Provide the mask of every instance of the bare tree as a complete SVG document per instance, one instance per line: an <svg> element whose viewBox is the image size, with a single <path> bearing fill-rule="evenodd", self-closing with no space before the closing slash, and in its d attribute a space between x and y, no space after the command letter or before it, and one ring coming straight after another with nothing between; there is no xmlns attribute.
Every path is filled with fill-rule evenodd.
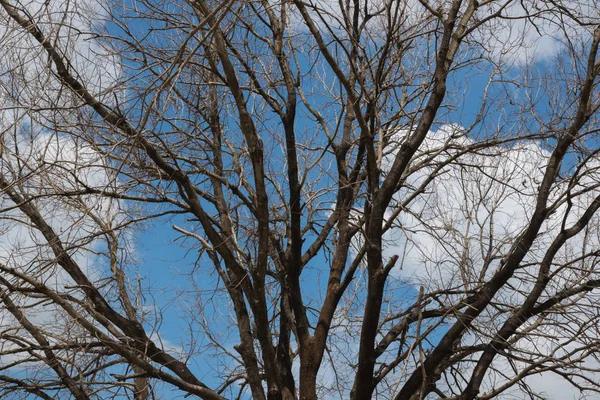
<svg viewBox="0 0 600 400"><path fill-rule="evenodd" d="M594 2L489 0L253 1L174 0L40 2L1 0L0 209L0 397L5 398L152 398L355 399L492 398L511 394L519 398L545 398L555 381L571 395L600 393L599 275L596 270L600 251L600 168L598 139L600 11ZM177 266L186 286L162 294L139 257L135 239L166 226L178 237L170 245L187 254ZM162 296L189 331L179 333L177 347L161 336Z"/></svg>

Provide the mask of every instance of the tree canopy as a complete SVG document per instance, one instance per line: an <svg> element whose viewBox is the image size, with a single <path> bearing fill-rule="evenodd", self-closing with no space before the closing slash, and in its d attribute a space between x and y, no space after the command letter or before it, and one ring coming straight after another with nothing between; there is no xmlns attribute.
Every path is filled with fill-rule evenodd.
<svg viewBox="0 0 600 400"><path fill-rule="evenodd" d="M0 0L0 397L8 399L293 399L396 399L583 398L600 394L600 272L600 173L599 142L600 6L593 1L483 0L107 0L38 1Z"/></svg>

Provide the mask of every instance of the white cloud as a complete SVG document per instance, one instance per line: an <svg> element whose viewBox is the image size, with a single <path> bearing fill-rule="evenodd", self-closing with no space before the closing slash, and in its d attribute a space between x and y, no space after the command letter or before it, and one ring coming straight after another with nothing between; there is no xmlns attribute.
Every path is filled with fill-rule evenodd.
<svg viewBox="0 0 600 400"><path fill-rule="evenodd" d="M523 142L510 146L494 146L463 156L443 167L439 174L396 220L394 227L385 236L384 261L394 255L400 256L401 264L392 274L406 278L416 286L424 286L426 292L451 288L474 289L494 273L501 257L507 254L515 239L527 226L534 209L538 190L550 153L537 142ZM572 206L568 208L565 202L569 181L557 184L551 193L550 202L559 201L557 209L543 226L540 234L523 262L532 265L520 268L506 286L495 297L495 301L508 308L520 305L535 281L539 263L552 240L556 237L563 221L568 228L580 217L596 196L600 178L597 161L589 161L580 172L582 177L570 189ZM592 249L600 248L600 221L596 216L585 231L571 239L556 256L552 280L541 299L545 299L559 291L599 277L590 261L576 262L568 267L559 267ZM476 144L474 140L464 136L460 126L445 126L430 134L410 165L419 165L420 161L428 160L421 169L414 169L395 198L397 202L403 201L433 173L435 168L457 154L458 149ZM574 351L573 359L585 353L584 338L594 337L593 326L566 329L577 322L564 321L563 327L556 328L548 315L547 320L511 347L532 355L533 359L541 360L545 357L556 357L567 351ZM579 390L558 375L548 372L541 376L530 377L525 380L531 387L555 399L579 398ZM506 311L489 309L474 323L480 334L464 339L486 343L507 318ZM507 371L504 378L496 373L487 376L484 391L499 386L515 373L499 355L494 365L496 369ZM572 309L566 306L565 311L576 321L578 316L584 321L589 320L594 304L593 298L581 298ZM451 305L459 297L450 295L439 300ZM473 364L465 363L462 371L467 375ZM548 393L551 385L559 387L560 391ZM516 387L509 392L518 396L520 390ZM384 171L393 154L384 160ZM589 357L585 362L600 366ZM593 378L593 374L582 370L582 374ZM401 143L403 132L395 136ZM517 369L525 368L526 364L521 362Z"/></svg>
<svg viewBox="0 0 600 400"><path fill-rule="evenodd" d="M56 123L80 129L76 108L67 109L80 101L69 95L48 68L48 57L30 34L15 26L14 21L0 22L0 171L18 192L29 195L43 217L59 235L66 247L72 246L71 255L86 275L92 280L106 275L105 266L96 253L103 250L98 239L93 237L100 229L90 216L95 215L109 224L119 224L124 216L120 202L93 195L76 196L69 198L60 196L60 192L80 190L85 186L96 189L115 188L117 183L109 173L105 160L92 148L83 142L53 129ZM60 2L32 1L22 5L44 33L79 72L81 80L87 82L89 91L102 97L103 92L116 83L120 70L117 58L92 39L92 23L102 26L104 13L99 3L94 0L71 2L68 8ZM55 257L40 232L35 229L4 192L0 198L0 262L45 283L50 288L80 296L72 287L73 281L70 276L53 262ZM59 338L68 327L75 336L77 330L58 307L46 304L32 305L38 300L12 292L11 299L18 305L24 307L27 318L50 333L49 338ZM24 338L29 336L4 309L0 314L5 329ZM13 354L0 357L1 366L20 359L21 355ZM8 340L0 340L3 349L15 346ZM5 278L15 282L19 281L6 274ZM30 108L37 108L37 112L30 114ZM2 12L2 18L9 18Z"/></svg>
<svg viewBox="0 0 600 400"><path fill-rule="evenodd" d="M600 14L595 2L572 0L561 0L550 2L538 0L524 2L512 0L486 2L479 8L468 26L472 26L499 12L498 16L482 24L467 37L470 52L466 55L471 58L475 54L481 54L492 59L494 63L506 63L509 67L515 64L534 63L552 58L566 48L566 43L582 40L600 21ZM332 31L340 38L344 38L344 14L338 1L312 1L309 10L314 21L322 34L327 35ZM419 0L403 0L399 6L405 19L403 23L405 27L418 26L422 31L438 29L439 25ZM385 1L368 1L368 12L372 17L365 25L365 44L370 40L377 41L380 34L385 31L387 20L384 14L378 14L384 7ZM309 31L302 18L295 9L291 7L290 29L305 32ZM450 2L442 1L428 1L431 8L445 12L450 8ZM361 6L361 18L364 17L364 2L360 2ZM467 8L469 2L464 2L463 11ZM345 11L351 13L351 7Z"/></svg>
<svg viewBox="0 0 600 400"><path fill-rule="evenodd" d="M114 87L121 75L119 56L96 39L96 32L105 28L106 12L99 1L93 0L78 0L67 4L53 1L46 2L34 0L21 4L23 8L58 52L63 55L69 68L76 72L79 80L85 83L87 89L102 101L112 104L118 92ZM66 109L72 106L74 101L79 102L76 96L64 90L63 84L56 78L52 68L48 68L48 55L32 35L20 27L3 12L0 27L0 102L3 113L8 114L11 108L18 110L21 104L36 108L36 118L47 125L51 125L58 109L65 106L61 113L62 118L67 114Z"/></svg>
<svg viewBox="0 0 600 400"><path fill-rule="evenodd" d="M84 273L92 278L103 275L101 264L97 264L98 259L93 253L98 250L98 239L90 239L90 235L99 229L91 217L94 213L110 223L110 219L120 218L121 207L117 201L90 195L73 198L61 198L60 192L82 189L84 185L101 190L111 184L101 158L90 149L78 145L70 139L51 134L41 132L33 136L18 135L12 138L4 137L0 172L14 187L17 192L33 197L32 202L46 221L61 238L65 247L74 246L78 249L69 251ZM76 290L69 289L74 283L68 274L53 262L55 256L42 235L18 209L13 201L4 193L0 198L0 225L4 233L0 236L0 263L27 275L60 292L68 292L79 297ZM68 324L59 307L46 304L35 305L36 299L11 292L11 298L18 306L28 306L23 310L31 322L60 337ZM23 337L30 337L4 309L0 316L4 322L3 326L7 329L12 326ZM16 360L14 355L8 357L0 356L0 365ZM3 274L3 278L22 285L8 274Z"/></svg>
<svg viewBox="0 0 600 400"><path fill-rule="evenodd" d="M403 275L426 278L442 278L446 286L458 279L467 279L474 271L469 270L472 266L464 265L464 278L460 277L454 267L454 260L448 259L456 254L456 248L444 246L459 243L472 263L481 265L489 251L489 247L481 247L481 242L493 239L494 254L506 251L512 243L510 239L520 233L533 211L539 184L544 171L544 166L549 153L533 142L512 147L495 147L482 150L477 154L466 154L443 168L436 179L428 185L424 193L416 198L409 206L410 213L402 213L395 226L385 237L386 241L399 245L403 252L397 252L403 262L400 271ZM430 133L419 154L414 159L414 165L435 155L432 161L409 175L404 186L395 197L399 203L406 198L432 174L437 165L455 156L460 148L476 144L473 140L466 138L452 139L462 128L454 126L446 126ZM445 150L451 143L454 149ZM395 247L388 246L389 251Z"/></svg>

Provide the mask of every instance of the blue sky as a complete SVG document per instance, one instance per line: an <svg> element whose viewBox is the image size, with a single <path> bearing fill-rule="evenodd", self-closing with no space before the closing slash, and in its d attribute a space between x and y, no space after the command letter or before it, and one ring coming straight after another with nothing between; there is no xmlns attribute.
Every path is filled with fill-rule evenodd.
<svg viewBox="0 0 600 400"><path fill-rule="evenodd" d="M162 217L144 224L143 228L135 232L135 252L137 260L130 270L137 268L143 293L143 303L152 315L154 306L161 321L156 326L152 320L147 326L150 330L157 327L159 333L154 337L164 340L165 345L176 351L179 346L189 343L189 318L201 316L194 311L205 306L204 315L215 330L223 334L216 339L230 352L238 340L236 330L228 316L227 296L223 292L209 261L204 258L199 259L198 245L172 229L173 224L186 228L198 229L197 224L187 220L187 216L176 215L169 217ZM450 91L455 94L447 99L447 112L433 130L439 129L443 124L455 124L466 126L473 122L492 69L490 63L483 63L466 68L452 75L450 79ZM488 123L512 125L505 130L517 132L537 128L533 126L521 126L513 111L519 108L522 91L508 80L519 77L523 70L520 56L514 56L512 69L500 76L488 93L490 99L505 99L505 93L514 94L514 108L510 102L499 104L486 116ZM326 255L322 252L305 267L302 282L307 300L313 298L309 306L319 307L323 290L327 282L329 267ZM202 352L202 346L208 342L200 329L192 333L197 342L200 353L188 361L192 370L209 385L220 381L219 371L223 366L207 351ZM406 305L416 298L417 291L414 286L404 283L405 277L400 273L393 277L390 289L399 303ZM306 118L307 111L301 108L297 120L298 132L316 131L316 125L311 118ZM318 94L312 96L316 106L321 107L327 117L339 112L339 107L330 106L329 99L320 98ZM273 151L269 154L275 160L284 158L278 143L268 142L267 146ZM537 72L553 65L543 57L532 71L534 82ZM323 186L331 185L331 180L325 176L319 176L316 170L311 173L311 179L320 179ZM195 290L202 291L204 297L212 300L213 304L200 303ZM537 99L541 112L547 99L542 92ZM271 161L270 167L284 169L280 161ZM142 32L148 27L142 22L138 22L136 27ZM358 291L356 302L360 304L365 292ZM153 128L159 131L169 128L159 123ZM304 79L308 86L313 85L311 75ZM441 328L437 335L432 335L432 341L444 332ZM236 120L232 118L228 123L234 128ZM545 58L549 50L545 49L543 53ZM307 246L312 238L308 236ZM173 399L178 395L173 392ZM472 134L477 135L476 129Z"/></svg>

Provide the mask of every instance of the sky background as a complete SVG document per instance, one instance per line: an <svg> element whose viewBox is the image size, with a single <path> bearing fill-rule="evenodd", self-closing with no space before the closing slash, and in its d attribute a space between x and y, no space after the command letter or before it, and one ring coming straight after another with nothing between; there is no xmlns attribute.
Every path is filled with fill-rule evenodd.
<svg viewBox="0 0 600 400"><path fill-rule="evenodd" d="M140 285L146 289L142 307L160 319L148 321L148 328L156 329L153 337L175 353L185 353L185 344L189 342L189 333L198 341L199 349L207 342L200 331L189 332L188 321L181 317L189 311L205 307L206 324L222 324L223 336L217 339L229 351L238 341L236 331L222 322L227 320L228 306L218 301L216 305L199 304L196 295L189 290L191 282L207 294L214 292L217 299L226 298L214 288L218 281L214 273L202 272L212 268L204 259L198 260L198 251L190 246L181 234L172 229L173 225L187 227L196 225L181 216L168 216L142 224L142 229L136 230L132 241L133 256L131 270L137 270ZM523 45L510 52L504 54L499 42L511 41L511 29L497 31L498 43L491 42L486 44L489 52L512 63L514 67L501 77L517 76L526 63L533 63L540 71L552 66L551 60L561 49L560 41L551 37L556 33L550 24L546 26L542 23L539 32L529 27ZM445 116L444 123L466 126L473 121L492 70L490 64L461 70L450 78L451 84L465 100ZM307 296L318 298L327 280L328 262L321 254L310 263L303 277L303 287ZM224 365L219 365L220 361L205 353L190 360L190 368L209 384L218 378ZM546 390L551 398L560 399L578 398L578 394L554 376L533 377L530 382ZM394 278L399 282L415 279L414 275L419 273L419 252L412 245L406 256L404 267L395 271ZM399 299L409 302L416 296L416 286L400 285L397 289ZM509 197L506 203L505 215L515 218L522 204ZM510 114L510 106L492 112L488 117L493 121L501 121L506 114ZM118 75L117 68L106 62L103 77L110 83L110 75ZM0 244L9 247L14 243L17 233L13 232L0 239ZM427 245L427 238L422 235L411 239L423 246L422 251L435 250ZM496 84L491 87L501 95L511 90L510 85ZM390 240L401 244L406 238L397 232L392 232ZM76 51L86 54L86 46L94 46L93 42L83 42ZM445 126L437 126L430 136L443 135ZM106 83L101 80L94 81L94 76L87 77L101 90ZM531 171L523 170L515 179L531 177ZM450 193L455 182L449 180L443 189ZM389 254L403 252L395 245L388 249ZM322 369L323 379L329 379L327 363ZM507 154L504 161L508 164L515 159L513 154ZM174 391L171 398L168 391L163 398L168 399L178 396ZM27 238L18 238L21 244L27 242ZM512 32L519 33L519 21L516 27ZM143 31L144 25L140 24L139 29ZM58 221L59 226L67 221ZM81 67L86 71L83 60Z"/></svg>
<svg viewBox="0 0 600 400"><path fill-rule="evenodd" d="M172 229L173 224L185 227L190 224L183 217L177 216L150 221L144 230L136 233L135 250L143 285L153 292L152 298L147 298L148 305L155 304L162 318L157 332L165 347L180 349L188 340L188 324L182 317L180 300L186 298L183 307L198 307L193 302L194 295L188 292L190 279L194 279L199 288L210 292L215 286L214 274L210 276L198 274L191 278L189 272L194 268L211 269L204 259L197 264L198 251L188 249L179 233ZM552 64L552 59L561 49L560 41L552 38L553 28L541 25L542 36L529 27L523 43L513 51L503 54L498 43L488 42L489 51L513 64L513 69L496 78L500 80L512 75L518 76L526 63L533 63L542 69ZM445 118L445 122L467 126L473 122L479 110L480 102L492 71L490 64L480 64L472 68L463 69L451 76L450 81L454 89L460 89L457 95L465 97ZM303 287L308 298L323 292L326 283L328 267L327 261L322 255L312 260L303 277ZM546 374L528 379L531 384L544 390L553 399L579 398L578 392L567 385L558 377ZM217 360L200 356L192 359L191 368L210 385L211 379L218 378L220 367ZM413 245L406 255L404 267L395 271L394 278L403 282L419 273L419 251ZM515 213L522 216L524 204L516 204L514 199L508 199L504 206L506 215L522 221ZM417 294L416 286L402 285L398 290L401 298L408 302L415 299ZM501 120L511 111L506 105L487 116L493 121ZM490 98L496 93L503 96L511 85L496 84L491 86ZM424 251L432 250L431 238L422 235L411 240L418 240ZM223 345L230 348L239 341L233 330L223 341ZM507 27L506 32L499 31L498 36L504 42L512 36ZM395 243L402 243L402 234L393 232L389 235ZM386 251L389 255L404 251L393 245ZM327 380L327 365L320 371ZM452 180L446 190L452 190L452 185L459 185ZM513 157L508 153L505 160L510 162ZM512 34L515 38L520 32L517 28ZM517 27L525 29L523 23L517 23ZM223 311L228 308L224 304L222 309L211 312ZM202 335L197 335L198 340L202 342ZM441 337L443 329L436 336ZM298 124L306 123L303 119ZM438 126L442 130L447 128Z"/></svg>

